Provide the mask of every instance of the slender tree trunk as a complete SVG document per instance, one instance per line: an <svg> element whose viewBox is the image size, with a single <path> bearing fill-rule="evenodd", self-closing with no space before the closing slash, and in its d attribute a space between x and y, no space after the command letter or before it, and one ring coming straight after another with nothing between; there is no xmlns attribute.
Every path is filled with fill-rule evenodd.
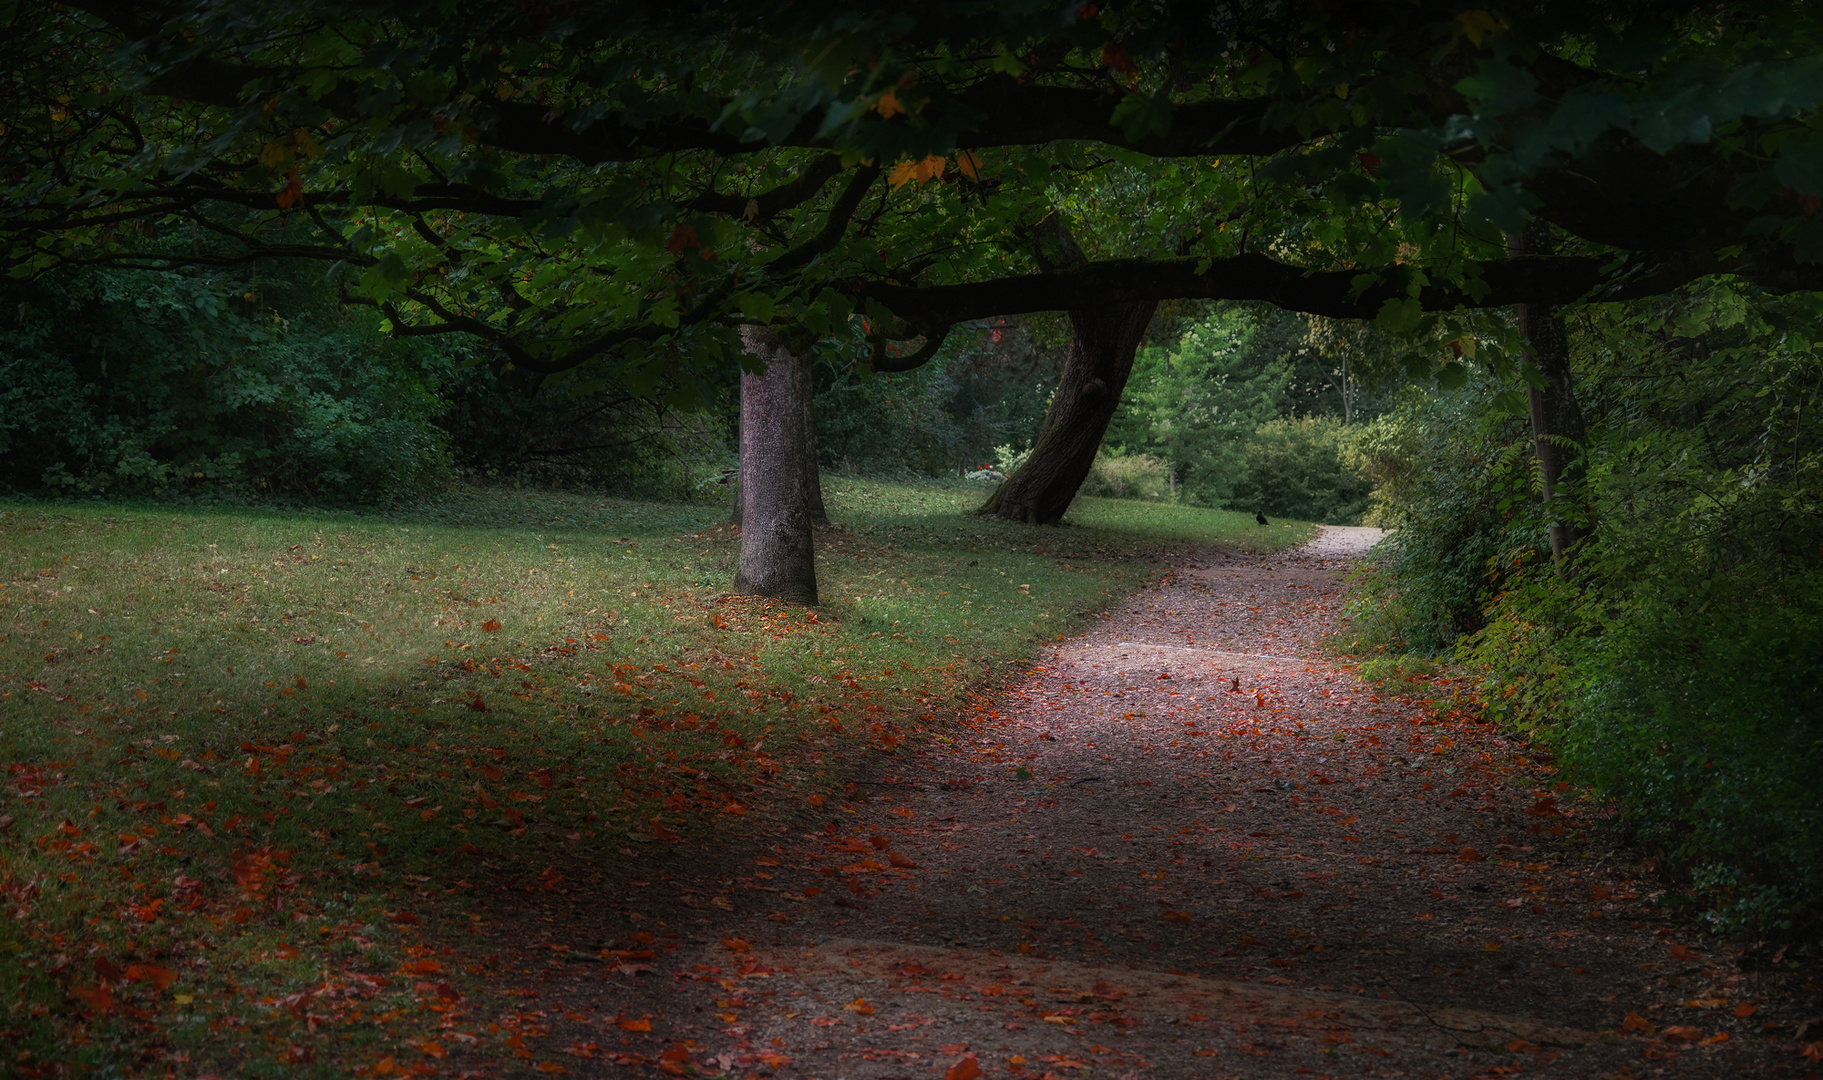
<svg viewBox="0 0 1823 1080"><path fill-rule="evenodd" d="M1528 356L1541 377L1542 387L1528 387L1529 412L1543 483L1542 497L1551 519L1549 531L1553 557L1561 574L1571 568L1574 546L1592 532L1592 525L1581 523L1584 514L1562 497L1566 486L1573 486L1577 472L1572 465L1587 444L1584 417L1575 396L1570 362L1567 328L1558 307L1544 304L1515 305L1519 330L1529 345ZM1549 226L1536 218L1524 231L1509 238L1509 249L1513 254L1549 252Z"/></svg>
<svg viewBox="0 0 1823 1080"><path fill-rule="evenodd" d="M829 525L830 521L821 489L815 435L814 385L810 362L792 363L792 373L799 382L795 392L803 404L802 430L806 443L803 465L809 492L808 509L813 525ZM729 524L739 529L745 522L745 466L743 457L742 475L737 478L731 498ZM745 379L742 381L742 446L745 447Z"/></svg>
<svg viewBox="0 0 1823 1080"><path fill-rule="evenodd" d="M1063 517L1088 473L1129 378L1138 346L1157 306L1155 300L1069 310L1071 336L1065 363L1051 406L1026 462L998 487L978 512L1032 524L1056 524ZM1047 270L1079 265L1087 261L1061 217L1054 212L1039 223L1031 238L1036 260Z"/></svg>
<svg viewBox="0 0 1823 1080"><path fill-rule="evenodd" d="M747 351L767 364L763 374L743 373L741 385L741 479L737 501L741 531L741 552L733 591L804 604L818 603L811 506L814 459L805 468L811 442L806 427L810 409L803 398L811 383L806 376L807 364L773 328L749 325L741 330Z"/></svg>

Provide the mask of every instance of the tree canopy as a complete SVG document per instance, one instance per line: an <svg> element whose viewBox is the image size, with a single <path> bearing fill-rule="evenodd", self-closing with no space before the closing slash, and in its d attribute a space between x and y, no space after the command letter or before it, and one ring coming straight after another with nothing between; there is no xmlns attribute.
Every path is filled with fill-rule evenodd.
<svg viewBox="0 0 1823 1080"><path fill-rule="evenodd" d="M1775 292L1823 285L1822 49L1809 5L1519 4L1498 10L1459 3L958 4L886 9L848 3L654 5L86 0L11 8L0 148L9 267L21 275L70 264L157 268L283 258L320 261L348 302L379 307L395 335L469 334L493 343L517 367L586 379L607 375L687 402L739 356L738 325L786 318L888 371L922 363L953 325L985 316L1167 298L1249 299L1450 337L1455 312L1490 306L1649 296L1707 274L1728 273ZM1061 203L1072 208L1088 262L1048 270L1032 255L1032 224ZM1535 214L1558 228L1557 251L1509 256L1505 239Z"/></svg>

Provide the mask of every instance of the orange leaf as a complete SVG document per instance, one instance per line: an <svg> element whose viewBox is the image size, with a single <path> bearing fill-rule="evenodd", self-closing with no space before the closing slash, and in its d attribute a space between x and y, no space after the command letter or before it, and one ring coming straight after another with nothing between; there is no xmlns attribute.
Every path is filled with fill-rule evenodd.
<svg viewBox="0 0 1823 1080"><path fill-rule="evenodd" d="M1670 946L1670 951L1673 958L1681 961L1691 959L1696 955L1695 951L1683 944L1674 944Z"/></svg>
<svg viewBox="0 0 1823 1080"><path fill-rule="evenodd" d="M895 89L888 89L876 102L874 108L883 118L888 119L904 111L897 99Z"/></svg>
<svg viewBox="0 0 1823 1080"><path fill-rule="evenodd" d="M535 1066L537 1071L554 1074L565 1073L567 1070L560 1065L553 1062L541 1062Z"/></svg>
<svg viewBox="0 0 1823 1080"><path fill-rule="evenodd" d="M749 950L751 946L747 941L738 938L722 939L722 944L731 951L737 953L743 953Z"/></svg>
<svg viewBox="0 0 1823 1080"><path fill-rule="evenodd" d="M165 989L174 981L176 974L174 970L150 966L129 965L125 974L128 980L138 982L150 982L159 990Z"/></svg>
<svg viewBox="0 0 1823 1080"><path fill-rule="evenodd" d="M887 850L890 846L890 842L888 838L883 836L875 835L869 837L869 843L877 850Z"/></svg>
<svg viewBox="0 0 1823 1080"><path fill-rule="evenodd" d="M497 619L488 619L482 625L482 629L486 632L498 632L502 627L502 623Z"/></svg>
<svg viewBox="0 0 1823 1080"><path fill-rule="evenodd" d="M1742 1003L1733 1010L1734 1015L1738 1018L1745 1019L1751 1017L1757 1010L1757 1005L1749 1003Z"/></svg>
<svg viewBox="0 0 1823 1080"><path fill-rule="evenodd" d="M858 997L855 1001L842 1007L846 1011L852 1011L862 1015L870 1015L876 1010L862 998Z"/></svg>
<svg viewBox="0 0 1823 1080"><path fill-rule="evenodd" d="M976 1080L983 1075L976 1057L971 1055L960 1059L949 1068L945 1075L945 1080Z"/></svg>
<svg viewBox="0 0 1823 1080"><path fill-rule="evenodd" d="M1701 1038L1701 1031L1696 1027L1684 1025L1668 1026L1662 1033L1662 1037L1670 1041L1677 1042L1694 1042Z"/></svg>
<svg viewBox="0 0 1823 1080"><path fill-rule="evenodd" d="M92 988L77 988L73 992L77 997L86 1003L98 1014L108 1012L113 1004L113 995L112 990L107 983L103 982Z"/></svg>
<svg viewBox="0 0 1823 1080"><path fill-rule="evenodd" d="M400 970L405 973L416 975L428 975L442 971L442 965L437 961L425 959L412 962L403 966Z"/></svg>
<svg viewBox="0 0 1823 1080"><path fill-rule="evenodd" d="M821 794L811 794L806 801L813 806L819 806L823 805L825 800Z"/></svg>
<svg viewBox="0 0 1823 1080"><path fill-rule="evenodd" d="M911 869L916 868L916 864L908 857L902 853L894 851L888 854L888 862L895 867L907 869Z"/></svg>
<svg viewBox="0 0 1823 1080"><path fill-rule="evenodd" d="M634 1020L622 1019L618 1021L618 1026L623 1030L637 1032L649 1032L653 1029L649 1019L638 1019Z"/></svg>
<svg viewBox="0 0 1823 1080"><path fill-rule="evenodd" d="M1628 1014L1621 1024L1623 1030L1640 1032L1649 1034L1655 1030L1653 1025L1637 1013L1633 1012Z"/></svg>

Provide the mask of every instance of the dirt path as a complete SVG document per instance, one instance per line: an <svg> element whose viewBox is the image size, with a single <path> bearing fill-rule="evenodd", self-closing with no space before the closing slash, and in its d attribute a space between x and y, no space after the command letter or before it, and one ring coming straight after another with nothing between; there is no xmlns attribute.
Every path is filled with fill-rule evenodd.
<svg viewBox="0 0 1823 1080"><path fill-rule="evenodd" d="M1380 697L1320 653L1316 642L1338 626L1345 568L1372 531L1332 530L1300 550L1271 558L1213 551L1054 650L943 745L881 757L866 781L726 869L677 852L621 894L589 908L531 912L500 945L508 969L523 979L528 1056L586 1075L662 1072L823 1078L1051 1077L1530 1076L1722 1076L1769 1063L1747 983L1652 911L1648 898L1596 858L1577 808L1553 800L1541 766L1493 730Z"/></svg>

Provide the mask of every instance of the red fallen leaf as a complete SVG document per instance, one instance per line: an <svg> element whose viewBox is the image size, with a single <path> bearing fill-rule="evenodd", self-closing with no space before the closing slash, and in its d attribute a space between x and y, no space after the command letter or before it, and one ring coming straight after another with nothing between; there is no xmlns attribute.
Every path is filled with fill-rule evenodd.
<svg viewBox="0 0 1823 1080"><path fill-rule="evenodd" d="M823 805L825 800L821 794L811 794L806 801L813 806L819 806Z"/></svg>
<svg viewBox="0 0 1823 1080"><path fill-rule="evenodd" d="M945 1080L978 1080L983 1074L976 1057L972 1055L961 1058L946 1071Z"/></svg>
<svg viewBox="0 0 1823 1080"><path fill-rule="evenodd" d="M884 851L890 847L890 841L887 837L876 835L868 838L870 843L875 849Z"/></svg>
<svg viewBox="0 0 1823 1080"><path fill-rule="evenodd" d="M649 1032L653 1029L649 1019L622 1019L618 1021L618 1026L623 1030L634 1032Z"/></svg>
<svg viewBox="0 0 1823 1080"><path fill-rule="evenodd" d="M1799 1052L1801 1056L1816 1063L1823 1064L1823 1042L1812 1042L1801 1048Z"/></svg>
<svg viewBox="0 0 1823 1080"><path fill-rule="evenodd" d="M1526 812L1530 814L1541 816L1556 816L1558 812L1555 797L1546 796L1538 799Z"/></svg>
<svg viewBox="0 0 1823 1080"><path fill-rule="evenodd" d="M802 891L804 896L809 897L814 897L818 895L823 891L820 887L814 886L806 886Z"/></svg>
<svg viewBox="0 0 1823 1080"><path fill-rule="evenodd" d="M1670 1042L1695 1042L1701 1038L1701 1031L1696 1027L1684 1025L1673 1025L1664 1029L1661 1036Z"/></svg>
<svg viewBox="0 0 1823 1080"><path fill-rule="evenodd" d="M175 980L176 974L175 970L149 966L129 965L125 973L127 980L138 982L150 982L157 990L164 990Z"/></svg>
<svg viewBox="0 0 1823 1080"><path fill-rule="evenodd" d="M888 861L892 866L904 869L914 869L918 867L911 859L902 853L894 851L887 854Z"/></svg>
<svg viewBox="0 0 1823 1080"><path fill-rule="evenodd" d="M1655 1030L1654 1026L1636 1012L1632 1012L1625 1017L1621 1025L1623 1030L1639 1032L1649 1034Z"/></svg>
<svg viewBox="0 0 1823 1080"><path fill-rule="evenodd" d="M658 1065L660 1071L670 1075L684 1075L688 1064L688 1049L682 1045L674 1044L661 1053Z"/></svg>
<svg viewBox="0 0 1823 1080"><path fill-rule="evenodd" d="M498 632L502 627L502 623L496 619L488 619L482 625L482 629L487 632Z"/></svg>
<svg viewBox="0 0 1823 1080"><path fill-rule="evenodd" d="M92 988L76 988L71 992L77 997L88 1005L98 1014L107 1012L113 1007L113 991L105 981Z"/></svg>
<svg viewBox="0 0 1823 1080"><path fill-rule="evenodd" d="M873 1006L865 1002L864 998L858 997L855 1001L842 1007L846 1011L851 1011L863 1015L871 1015L875 1010Z"/></svg>
<svg viewBox="0 0 1823 1080"><path fill-rule="evenodd" d="M676 843L681 841L681 836L663 825L655 818L650 823L651 831L654 838L670 843Z"/></svg>
<svg viewBox="0 0 1823 1080"><path fill-rule="evenodd" d="M399 970L403 973L415 975L428 975L437 973L442 970L442 965L437 961L425 959L411 962L402 966Z"/></svg>
<svg viewBox="0 0 1823 1080"><path fill-rule="evenodd" d="M434 1058L442 1058L446 1056L446 1052L442 1046L434 1041L427 1040L416 1044L416 1048L425 1055Z"/></svg>
<svg viewBox="0 0 1823 1080"><path fill-rule="evenodd" d="M429 801L428 797L424 796L415 796L406 798L403 802L406 807L415 808L426 805Z"/></svg>
<svg viewBox="0 0 1823 1080"><path fill-rule="evenodd" d="M564 1067L554 1062L541 1062L534 1067L537 1071L554 1074L566 1073L568 1071Z"/></svg>
<svg viewBox="0 0 1823 1080"><path fill-rule="evenodd" d="M737 953L742 953L747 952L751 948L750 943L742 939L736 938L722 939L722 944L731 951Z"/></svg>
<svg viewBox="0 0 1823 1080"><path fill-rule="evenodd" d="M1673 958L1681 961L1693 959L1697 955L1695 951L1686 945L1680 944L1674 944L1670 946L1670 951Z"/></svg>
<svg viewBox="0 0 1823 1080"><path fill-rule="evenodd" d="M1460 860L1464 862L1475 862L1484 860L1485 856L1481 854L1471 847L1463 847L1459 853Z"/></svg>
<svg viewBox="0 0 1823 1080"><path fill-rule="evenodd" d="M93 966L96 973L104 982L120 982L126 979L126 973L111 961L104 957L96 957L93 962Z"/></svg>
<svg viewBox="0 0 1823 1080"><path fill-rule="evenodd" d="M487 712L488 708L483 699L477 694L465 702L470 709L479 712Z"/></svg>
<svg viewBox="0 0 1823 1080"><path fill-rule="evenodd" d="M387 917L396 924L405 925L420 925L421 921L419 917L411 912L402 910L391 914Z"/></svg>
<svg viewBox="0 0 1823 1080"><path fill-rule="evenodd" d="M755 1055L757 1060L773 1068L779 1068L789 1064L791 1060L788 1056L769 1051L763 1051Z"/></svg>
<svg viewBox="0 0 1823 1080"><path fill-rule="evenodd" d="M1757 1005L1749 1003L1742 1003L1733 1010L1733 1014L1738 1018L1745 1019L1751 1017L1757 1010Z"/></svg>

